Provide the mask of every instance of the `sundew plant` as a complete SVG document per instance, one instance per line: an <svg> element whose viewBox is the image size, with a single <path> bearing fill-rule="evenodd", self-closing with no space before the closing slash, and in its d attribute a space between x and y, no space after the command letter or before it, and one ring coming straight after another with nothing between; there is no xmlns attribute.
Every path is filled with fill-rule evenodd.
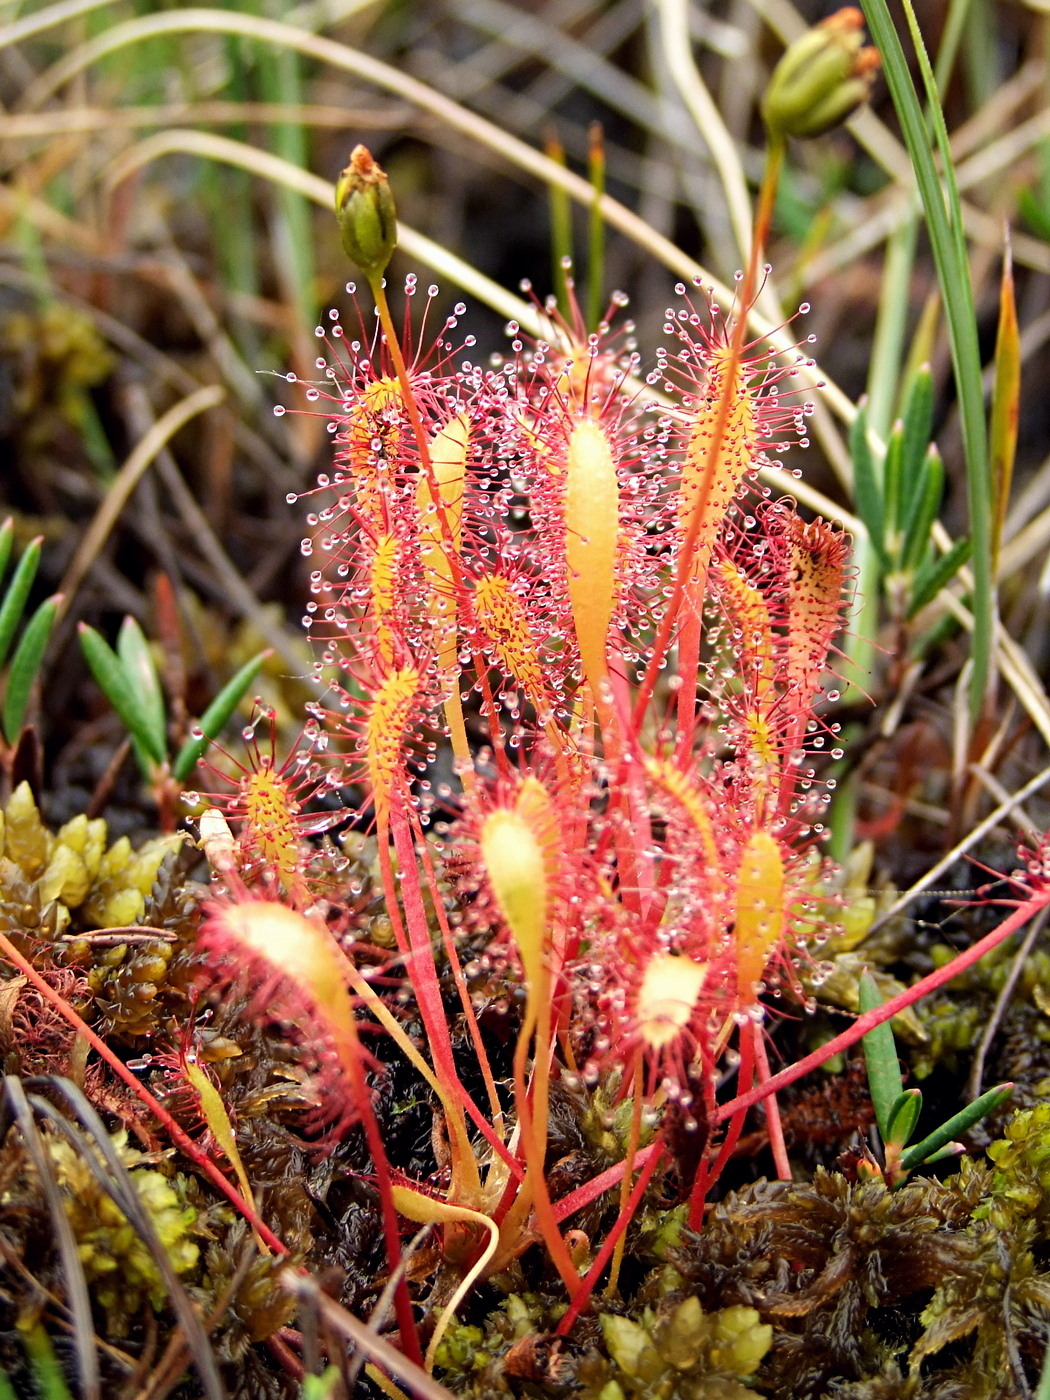
<svg viewBox="0 0 1050 1400"><path fill-rule="evenodd" d="M631 140L587 130L583 180L551 134L545 155L414 77L311 29L327 7L138 7L116 26L94 0L69 0L0 30L0 49L67 22L84 28L69 54L10 59L0 126L52 144L7 204L21 268L0 267L28 308L0 321L38 395L60 380L56 422L28 422L15 500L99 502L55 594L28 610L49 546L13 509L0 531L0 682L0 1400L19 1394L120 1400L579 1395L581 1400L948 1400L1049 1394L1050 963L1037 942L1050 905L1050 840L1020 807L1050 780L1033 758L1050 729L1039 667L1050 585L1005 586L1050 539L1050 463L1011 505L1022 352L1008 246L995 292L999 315L987 411L966 236L987 226L977 120L952 133L969 166L966 219L941 106L968 6L952 0L934 72L911 12L911 63L882 0L798 28L729 126L684 54L696 15L745 41L743 22L676 0L592 6L596 27L654 22L668 70L649 87L572 40L612 93L642 99L654 135L671 79L725 197L726 245L703 247L731 290L605 189L637 156ZM404 130L401 115L333 103L328 72L381 87L550 186L554 295L510 294L397 217L419 213L407 139L371 150L346 131ZM814 322L828 296L818 214L792 268L786 228L818 183L790 145L877 116L864 105L881 71L904 135L868 142L899 165L897 200L831 244L840 251L893 215L865 397L855 404L816 364ZM211 284L184 231L140 250L136 194L154 160L201 161L227 267ZM605 222L674 273L650 338L604 281ZM87 730L38 739L38 679L76 623L87 675L53 691L97 706ZM198 335L226 387L206 383L117 318L119 278L132 277L143 322L177 296L163 340ZM419 12L521 20L488 58L568 9L485 3L381 8L414 46ZM77 145L80 124L132 143L105 164L100 231L68 216L96 156ZM506 338L475 345L465 304L390 268L405 257L500 308ZM165 105L80 109L145 44L130 92L156 95L149 64L163 72ZM904 345L919 226L919 194L939 289ZM310 122L338 132L337 183L311 176L300 136ZM842 506L801 475L811 428L841 480ZM1043 49L994 108L1015 115L1044 79ZM75 424L98 480L54 465ZM1028 838L1013 874L996 829L1017 812ZM587 257L574 264L569 194L589 211ZM191 428L195 496L168 444ZM111 370L107 336L125 364L112 401L94 393ZM967 480L952 500L935 434ZM108 832L148 809L151 840ZM230 131L134 131L177 119ZM1014 246L1037 269L1046 249L1023 233ZM286 629L288 557L302 586ZM1030 190L1029 223L1050 234L1050 218ZM1046 147L1045 113L1017 130ZM272 239L255 267L255 221ZM720 100L734 105L728 48ZM1012 962L1001 944L1031 924ZM220 736L238 711L242 742Z"/></svg>
<svg viewBox="0 0 1050 1400"><path fill-rule="evenodd" d="M429 1370L462 1299L539 1243L565 1292L556 1334L567 1337L599 1287L615 1298L628 1228L650 1190L682 1202L686 1227L701 1229L706 1199L737 1144L748 1107L762 1100L775 1166L792 1176L774 1092L981 955L974 950L882 1007L875 998L849 1032L773 1077L766 1043L769 1016L804 1012L835 910L823 897L821 840L833 785L825 761L839 759L836 667L853 580L847 535L759 483L758 472L804 436L808 405L795 377L806 349L783 355L745 331L786 122L796 109L775 83L767 117L774 138L750 261L728 316L700 286L677 286L654 367L641 363L619 295L589 332L567 275L569 315L539 307L548 333L536 340L510 325L508 353L483 365L456 332L461 305L436 328L411 276L400 330L391 318L384 275L397 237L392 191L370 152L358 145L335 190L343 243L366 285L348 284L351 318L332 312L318 329L317 379L299 410L324 415L333 440L332 465L306 497L312 596L305 621L328 697L312 706L311 730L331 783L358 789L371 827L388 949L366 948L323 920L324 894L310 884L310 848L298 845L294 790L278 781L227 804L272 856L248 879L222 816L206 817L205 846L228 884L202 935L216 965L264 985L267 1013L290 1021L317 1064L318 1111L329 1124L362 1123L380 1198L402 1348ZM362 1037L361 1017L387 1034L433 1092L442 1118L438 1176L412 1180L386 1152L372 1106L373 1058ZM616 1160L603 1175L552 1191L548 1145L556 1095L581 1094L604 1124ZM400 1250L407 1221L438 1230L441 1266L419 1330ZM849 50L833 71L848 106L861 99L872 64L851 16L815 32L818 56L841 27ZM573 1218L609 1190L618 1194L613 1220L592 1237ZM1045 900L1038 871L1017 912L984 942L992 947ZM492 1027L511 1018L515 1041L501 1071ZM891 1184L904 1174L896 1147L883 1164Z"/></svg>

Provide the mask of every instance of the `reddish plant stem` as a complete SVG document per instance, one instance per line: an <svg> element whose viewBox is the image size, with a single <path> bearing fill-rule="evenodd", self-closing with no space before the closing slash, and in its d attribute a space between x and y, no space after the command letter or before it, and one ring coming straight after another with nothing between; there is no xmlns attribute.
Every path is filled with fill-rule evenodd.
<svg viewBox="0 0 1050 1400"><path fill-rule="evenodd" d="M721 1123L741 1113L825 1063L829 1059L852 1046L870 1031L961 974L1017 931L1042 909L1050 905L1050 888L1025 902L995 929L950 962L877 1008L858 1017L849 1028L800 1060L782 1070L763 1083L731 1100L716 1111L714 1123Z"/></svg>
<svg viewBox="0 0 1050 1400"><path fill-rule="evenodd" d="M598 1280L621 1236L632 1219L664 1152L664 1144L658 1139L650 1147L637 1180L626 1204L622 1209L585 1277L579 1291L573 1296L568 1309L558 1325L555 1335L566 1336L576 1319L587 1304ZM635 1160L636 1164L643 1160L640 1154Z"/></svg>
<svg viewBox="0 0 1050 1400"><path fill-rule="evenodd" d="M792 1177L778 1104L775 1094L771 1094L765 1103L765 1110L771 1150L779 1179L791 1181ZM758 1078L760 1085L767 1083L771 1077L769 1063L763 1036L763 1028L759 1022L751 1022L751 1032L754 1043L754 1055Z"/></svg>
<svg viewBox="0 0 1050 1400"><path fill-rule="evenodd" d="M288 1255L288 1248L247 1204L219 1169L178 1124L164 1107L145 1087L135 1075L62 997L52 988L27 959L22 956L6 936L0 932L0 953L27 977L37 990L100 1056L162 1125L174 1143L212 1182L269 1247L279 1254Z"/></svg>
<svg viewBox="0 0 1050 1400"><path fill-rule="evenodd" d="M706 1163L702 1163L693 1186L689 1202L688 1221L689 1229L698 1230L702 1222L705 1199L711 1187L718 1178L735 1149L742 1131L747 1111L745 1106L731 1116L730 1124L713 1165L709 1168ZM740 1037L740 1062L738 1072L738 1085L746 1086L744 1093L751 1087L754 1071L754 1041L750 1036L744 1035ZM709 1115L712 1126L720 1120L717 1111Z"/></svg>

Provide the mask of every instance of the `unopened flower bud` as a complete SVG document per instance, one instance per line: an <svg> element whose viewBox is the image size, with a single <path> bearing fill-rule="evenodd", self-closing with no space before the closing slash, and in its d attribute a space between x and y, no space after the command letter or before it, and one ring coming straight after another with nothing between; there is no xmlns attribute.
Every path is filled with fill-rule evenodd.
<svg viewBox="0 0 1050 1400"><path fill-rule="evenodd" d="M810 29L789 47L775 68L762 102L762 114L771 137L815 137L839 124L867 99L881 62L877 49L863 44L863 16L857 8L847 6Z"/></svg>
<svg viewBox="0 0 1050 1400"><path fill-rule="evenodd" d="M338 179L335 189L335 205L343 247L348 255L369 279L382 277L397 243L396 210L386 175L365 146L359 144L354 148L348 165Z"/></svg>

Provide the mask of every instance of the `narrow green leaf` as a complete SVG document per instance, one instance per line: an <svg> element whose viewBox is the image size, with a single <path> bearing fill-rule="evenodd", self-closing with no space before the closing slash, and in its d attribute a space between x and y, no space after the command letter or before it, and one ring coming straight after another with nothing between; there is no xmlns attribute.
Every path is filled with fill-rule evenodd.
<svg viewBox="0 0 1050 1400"><path fill-rule="evenodd" d="M37 1321L22 1330L22 1340L35 1386L41 1400L73 1400L49 1336L41 1323Z"/></svg>
<svg viewBox="0 0 1050 1400"><path fill-rule="evenodd" d="M212 739L218 736L272 651L268 649L261 652L241 667L215 698L199 722L200 737L190 737L181 748L172 765L173 776L180 782L186 780Z"/></svg>
<svg viewBox="0 0 1050 1400"><path fill-rule="evenodd" d="M588 178L596 197L590 207L588 231L587 304L586 325L591 332L595 331L605 311L604 276L605 254L605 224L599 205L600 197L605 193L606 163L603 129L600 123L596 121L589 127Z"/></svg>
<svg viewBox="0 0 1050 1400"><path fill-rule="evenodd" d="M893 1032L888 1020L865 1035L861 1042L865 1058L870 1092L880 1134L885 1142L887 1138L891 1113L903 1093L903 1086ZM883 999L873 978L866 970L859 980L859 1007L862 1014L876 1009L883 1004Z"/></svg>
<svg viewBox="0 0 1050 1400"><path fill-rule="evenodd" d="M909 621L947 585L970 556L970 540L957 540L944 555L922 567L917 574L913 583L907 614Z"/></svg>
<svg viewBox="0 0 1050 1400"><path fill-rule="evenodd" d="M850 430L849 442L853 468L854 501L857 512L867 531L871 543L884 569L889 566L884 547L885 519L882 488L867 436L867 405L862 401Z"/></svg>
<svg viewBox="0 0 1050 1400"><path fill-rule="evenodd" d="M559 186L550 184L548 193L551 227L551 244L553 284L559 312L566 318L570 318L569 278L573 257L572 220L571 202L568 193ZM546 155L563 167L567 166L565 148L553 128L546 136L544 146Z"/></svg>
<svg viewBox="0 0 1050 1400"><path fill-rule="evenodd" d="M884 506L886 525L886 548L891 560L891 566L900 564L900 533L902 514L903 434L903 425L899 420L893 427L889 437L883 470L884 486Z"/></svg>
<svg viewBox="0 0 1050 1400"><path fill-rule="evenodd" d="M923 364L913 377L908 389L903 414L901 513L902 529L913 509L914 500L922 485L922 470L931 439L933 418L933 380L929 365Z"/></svg>
<svg viewBox="0 0 1050 1400"><path fill-rule="evenodd" d="M12 551L14 536L14 525L13 518L9 516L0 525L0 580L6 571Z"/></svg>
<svg viewBox="0 0 1050 1400"><path fill-rule="evenodd" d="M0 608L0 666L6 661L17 628L21 620L40 561L43 536L38 536L27 546L12 577Z"/></svg>
<svg viewBox="0 0 1050 1400"><path fill-rule="evenodd" d="M990 424L990 459L993 508L992 543L993 573L997 568L1002 532L1009 503L1018 434L1021 369L1020 340L1015 298L1010 245L1007 240L1004 256L1000 295L1000 310L996 342Z"/></svg>
<svg viewBox="0 0 1050 1400"><path fill-rule="evenodd" d="M127 673L121 660L98 632L82 622L78 629L83 653L95 679L115 710L129 734L150 761L158 765L164 761L164 750L157 748L149 717L143 711L139 694L135 682Z"/></svg>
<svg viewBox="0 0 1050 1400"><path fill-rule="evenodd" d="M30 692L46 650L62 599L62 594L56 594L42 603L31 618L17 647L9 669L2 718L4 737L9 745L15 745L22 730Z"/></svg>
<svg viewBox="0 0 1050 1400"><path fill-rule="evenodd" d="M943 463L936 445L931 444L917 472L918 483L904 522L901 552L901 565L903 570L913 572L920 567L928 552L932 527L938 516L943 495L944 477Z"/></svg>
<svg viewBox="0 0 1050 1400"><path fill-rule="evenodd" d="M883 68L915 174L925 213L944 305L959 403L967 474L967 491L973 551L974 591L970 715L975 721L984 704L991 668L995 620L995 603L991 569L991 499L989 485L987 437L974 300L959 198L944 119L934 78L910 0L902 0L917 57L944 170L943 185L934 162L924 119L894 19L885 0L860 0L871 34L882 58Z"/></svg>
<svg viewBox="0 0 1050 1400"><path fill-rule="evenodd" d="M922 1109L922 1095L919 1089L910 1089L902 1093L889 1112L884 1143L900 1149L906 1145L914 1130Z"/></svg>
<svg viewBox="0 0 1050 1400"><path fill-rule="evenodd" d="M150 646L138 622L130 615L126 615L118 633L117 652L127 675L136 687L142 714L147 719L154 742L151 750L165 754L167 750L167 723L165 703L159 675Z"/></svg>
<svg viewBox="0 0 1050 1400"><path fill-rule="evenodd" d="M987 1091L925 1138L902 1154L901 1164L904 1169L909 1170L930 1158L971 1127L983 1117L999 1108L1012 1094L1014 1086L1011 1082Z"/></svg>

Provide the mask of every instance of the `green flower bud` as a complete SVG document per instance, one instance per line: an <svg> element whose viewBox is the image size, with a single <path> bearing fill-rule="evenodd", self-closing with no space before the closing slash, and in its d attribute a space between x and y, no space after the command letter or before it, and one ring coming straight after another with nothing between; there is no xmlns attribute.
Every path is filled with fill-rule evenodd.
<svg viewBox="0 0 1050 1400"><path fill-rule="evenodd" d="M369 280L383 276L397 243L396 210L386 175L365 146L358 144L353 151L348 165L335 185L335 205L343 247Z"/></svg>
<svg viewBox="0 0 1050 1400"><path fill-rule="evenodd" d="M812 137L822 134L842 121L868 98L880 61L876 48L863 46L863 17L860 11L850 6L835 13L805 33L788 48L774 70L762 102L762 114L771 138Z"/></svg>

